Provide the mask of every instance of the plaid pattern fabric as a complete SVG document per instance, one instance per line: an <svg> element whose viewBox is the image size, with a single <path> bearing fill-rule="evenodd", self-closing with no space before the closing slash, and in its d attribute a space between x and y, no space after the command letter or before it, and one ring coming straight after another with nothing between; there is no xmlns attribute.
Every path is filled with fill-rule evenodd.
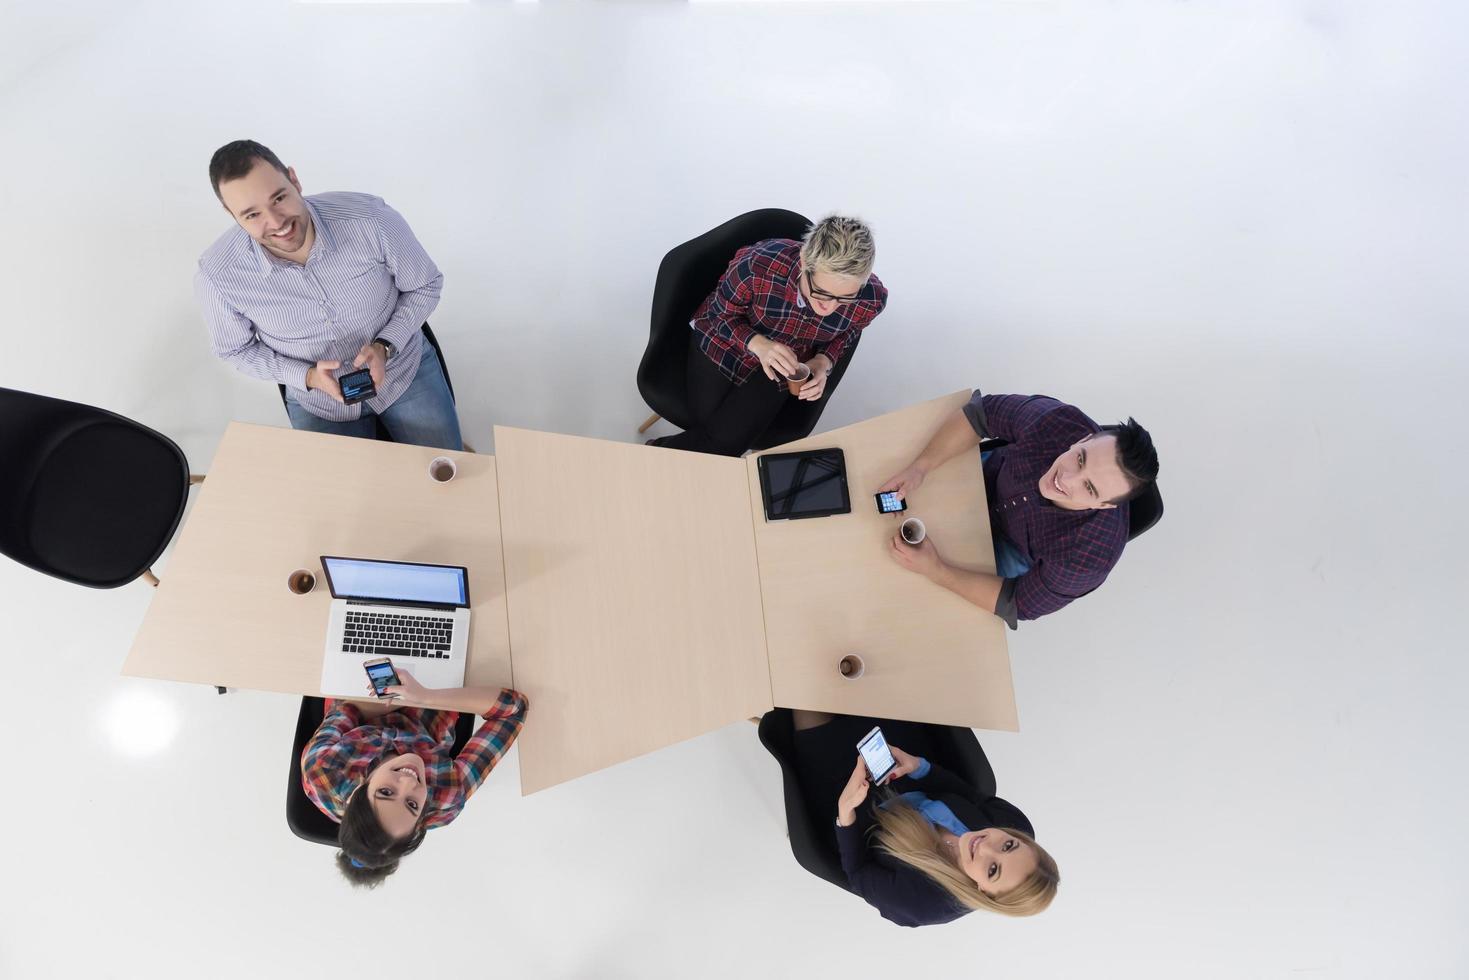
<svg viewBox="0 0 1469 980"><path fill-rule="evenodd" d="M386 754L416 753L424 760L428 790L423 827L430 829L451 823L462 810L468 797L477 789L513 743L525 721L526 699L517 691L503 688L497 703L457 756L451 756L458 712L403 707L367 724L351 702L330 702L322 724L304 748L301 759L303 787L308 797L330 818L340 823L350 793L366 780L375 763Z"/></svg>
<svg viewBox="0 0 1469 980"><path fill-rule="evenodd" d="M1115 509L1074 511L1057 507L1039 494L1037 484L1059 455L1079 440L1101 428L1080 410L1048 396L983 395L976 390L963 412L981 437L1005 439L1010 443L993 452L983 466L992 529L1003 534L1030 559L1031 569L1013 581L1013 618L1034 619L1056 611L1101 585L1120 557L1128 537L1128 503L1119 504Z"/></svg>
<svg viewBox="0 0 1469 980"><path fill-rule="evenodd" d="M822 352L836 365L856 334L880 313L887 302L887 291L875 274L869 277L856 302L841 306L825 318L819 316L801 299L798 286L800 241L772 239L739 249L713 293L701 305L690 322L701 350L737 385L759 370L759 359L747 350L748 341L757 333L790 347L802 362Z"/></svg>

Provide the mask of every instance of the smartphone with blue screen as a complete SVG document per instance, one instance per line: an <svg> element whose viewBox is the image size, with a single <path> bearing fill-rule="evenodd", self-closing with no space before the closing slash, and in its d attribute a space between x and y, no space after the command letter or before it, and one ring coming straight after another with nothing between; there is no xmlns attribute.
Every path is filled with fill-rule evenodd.
<svg viewBox="0 0 1469 980"><path fill-rule="evenodd" d="M344 402L348 404L355 404L373 396L377 393L370 369L364 368L341 376L338 380Z"/></svg>
<svg viewBox="0 0 1469 980"><path fill-rule="evenodd" d="M897 491L889 491L875 494L878 510L880 514L898 513L907 510L906 500L901 497Z"/></svg>
<svg viewBox="0 0 1469 980"><path fill-rule="evenodd" d="M400 684L401 682L389 658L384 657L363 662L364 667L375 694L379 698L389 697L385 692L387 687Z"/></svg>
<svg viewBox="0 0 1469 980"><path fill-rule="evenodd" d="M879 784L898 765L891 751L879 726L875 726L857 745L874 785Z"/></svg>

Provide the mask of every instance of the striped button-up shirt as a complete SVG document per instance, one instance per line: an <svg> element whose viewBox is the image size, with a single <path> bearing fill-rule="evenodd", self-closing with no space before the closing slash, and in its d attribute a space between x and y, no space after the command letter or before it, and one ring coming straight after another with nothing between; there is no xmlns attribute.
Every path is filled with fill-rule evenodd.
<svg viewBox="0 0 1469 980"><path fill-rule="evenodd" d="M303 790L323 813L340 824L351 793L365 782L378 761L386 755L413 753L423 758L428 792L422 826L427 830L451 823L462 810L469 796L477 789L514 742L523 725L527 706L525 697L513 689L503 689L494 707L486 714L484 723L456 754L452 754L458 712L401 707L372 722L365 722L356 706L346 701L333 702L317 731L304 748L301 760Z"/></svg>
<svg viewBox="0 0 1469 980"><path fill-rule="evenodd" d="M1030 560L1031 569L1017 578L1005 580L995 612L1014 629L1017 620L1032 620L1056 611L1100 586L1119 559L1127 541L1129 504L1124 502L1111 509L1070 510L1059 507L1039 495L1038 483L1057 458L1073 444L1101 430L1082 410L1045 395L983 395L976 390L963 412L979 437L1004 439L1010 443L997 449L982 463L992 529L1004 535Z"/></svg>
<svg viewBox="0 0 1469 980"><path fill-rule="evenodd" d="M277 258L237 226L224 234L201 256L194 288L209 328L213 352L247 375L286 384L295 390L295 399L314 415L334 422L359 419L362 405L344 405L322 391L306 389L306 373L319 360L340 360L345 374L360 349L380 336L396 349L387 366L385 384L365 403L378 413L386 409L408 388L416 374L423 342L420 328L439 301L443 277L401 216L380 198L360 193L332 192L304 198L315 229L315 239L305 264Z"/></svg>
<svg viewBox="0 0 1469 980"><path fill-rule="evenodd" d="M854 303L841 305L825 318L818 315L801 298L798 282L801 241L772 239L739 249L713 292L696 311L690 322L698 345L728 379L740 385L759 369L759 359L747 349L749 342L757 333L790 347L799 359L806 362L818 352L827 355L834 369L856 335L884 309L888 292L876 275L870 275Z"/></svg>

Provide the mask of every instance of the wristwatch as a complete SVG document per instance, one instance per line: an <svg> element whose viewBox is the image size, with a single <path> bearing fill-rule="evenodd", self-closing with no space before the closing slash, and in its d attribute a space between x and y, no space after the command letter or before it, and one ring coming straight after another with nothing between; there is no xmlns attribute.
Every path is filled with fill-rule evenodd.
<svg viewBox="0 0 1469 980"><path fill-rule="evenodd" d="M381 337L377 337L372 343L383 346L385 360L391 360L395 353L395 347L388 341Z"/></svg>

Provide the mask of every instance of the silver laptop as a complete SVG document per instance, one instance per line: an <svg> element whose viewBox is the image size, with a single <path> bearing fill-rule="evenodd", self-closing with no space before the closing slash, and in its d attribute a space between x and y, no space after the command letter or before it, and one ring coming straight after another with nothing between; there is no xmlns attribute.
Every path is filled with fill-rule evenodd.
<svg viewBox="0 0 1469 980"><path fill-rule="evenodd" d="M321 564L332 595L321 684L322 691L328 696L361 698L372 696L363 662L387 656L396 667L405 667L424 687L463 687L470 616L467 571L465 567L327 556L321 556Z"/></svg>

